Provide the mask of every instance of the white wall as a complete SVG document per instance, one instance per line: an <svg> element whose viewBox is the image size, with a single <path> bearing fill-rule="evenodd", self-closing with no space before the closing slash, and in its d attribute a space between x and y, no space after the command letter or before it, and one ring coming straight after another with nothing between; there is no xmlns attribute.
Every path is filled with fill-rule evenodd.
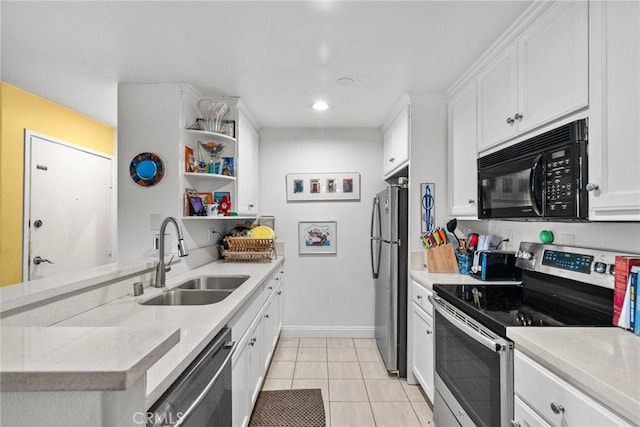
<svg viewBox="0 0 640 427"><path fill-rule="evenodd" d="M374 284L370 269L369 241L371 200L385 185L382 175L382 133L376 129L263 129L260 134L260 200L261 212L275 215L275 223L278 240L285 242L286 296L283 334L302 336L353 336L374 337ZM361 201L286 203L285 177L287 173L307 173L312 172L359 172L361 176ZM302 220L337 220L337 256L298 256L298 222Z"/></svg>
<svg viewBox="0 0 640 427"><path fill-rule="evenodd" d="M591 247L624 252L640 253L640 222L605 222L571 223L533 221L527 222L490 220L492 221L468 221L460 222L459 229L464 230L469 228L476 232L492 234L492 243L497 244L510 230L513 235L513 244L502 248L516 251L520 241L539 242L539 234L541 230L549 230L554 233L554 244L565 244L573 246Z"/></svg>
<svg viewBox="0 0 640 427"><path fill-rule="evenodd" d="M447 110L446 101L443 93L419 91L409 93L411 104L411 161L409 171L409 252L419 252L421 257L423 246L420 238L421 232L421 202L420 183L434 183L435 195L434 193L435 210L434 214L436 225L444 227L448 219L447 214L448 207L447 176Z"/></svg>

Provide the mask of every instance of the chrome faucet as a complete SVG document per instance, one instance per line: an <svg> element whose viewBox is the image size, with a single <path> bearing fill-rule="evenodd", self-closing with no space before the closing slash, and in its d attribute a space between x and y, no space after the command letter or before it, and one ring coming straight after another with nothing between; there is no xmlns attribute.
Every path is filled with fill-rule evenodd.
<svg viewBox="0 0 640 427"><path fill-rule="evenodd" d="M181 229L174 217L166 217L161 224L159 235L159 259L155 273L155 282L154 286L158 288L165 286L165 273L171 269L170 265L173 258L173 254L169 262L169 266L166 265L164 259L164 243L166 228L169 223L173 223L177 231L178 243L178 257L184 257L189 255L188 250L184 242Z"/></svg>

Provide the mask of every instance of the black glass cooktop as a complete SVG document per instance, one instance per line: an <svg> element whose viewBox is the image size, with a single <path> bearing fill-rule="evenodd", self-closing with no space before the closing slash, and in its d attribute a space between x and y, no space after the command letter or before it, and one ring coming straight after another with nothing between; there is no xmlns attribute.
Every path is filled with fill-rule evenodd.
<svg viewBox="0 0 640 427"><path fill-rule="evenodd" d="M527 271L522 285L434 285L433 289L437 295L496 332L506 336L506 327L517 326L611 326L613 290L586 285L574 281Z"/></svg>

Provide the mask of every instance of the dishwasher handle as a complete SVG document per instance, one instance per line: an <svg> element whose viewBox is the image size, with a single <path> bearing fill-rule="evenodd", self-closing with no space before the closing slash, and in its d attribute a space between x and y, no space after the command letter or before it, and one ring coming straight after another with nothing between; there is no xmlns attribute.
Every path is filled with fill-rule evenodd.
<svg viewBox="0 0 640 427"><path fill-rule="evenodd" d="M177 421L174 425L176 427L180 427L188 418L203 400L214 385L227 366L230 362L237 344L235 341L229 341L221 348L229 351L229 352L218 370L205 388L185 412Z"/></svg>

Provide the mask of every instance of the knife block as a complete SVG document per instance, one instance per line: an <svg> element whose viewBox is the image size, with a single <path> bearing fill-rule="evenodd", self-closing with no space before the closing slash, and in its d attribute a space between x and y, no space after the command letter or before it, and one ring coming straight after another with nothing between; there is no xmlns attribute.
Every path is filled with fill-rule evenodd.
<svg viewBox="0 0 640 427"><path fill-rule="evenodd" d="M458 273L458 266L456 257L453 248L451 244L445 244L437 247L424 249L424 264L426 272L435 273Z"/></svg>

